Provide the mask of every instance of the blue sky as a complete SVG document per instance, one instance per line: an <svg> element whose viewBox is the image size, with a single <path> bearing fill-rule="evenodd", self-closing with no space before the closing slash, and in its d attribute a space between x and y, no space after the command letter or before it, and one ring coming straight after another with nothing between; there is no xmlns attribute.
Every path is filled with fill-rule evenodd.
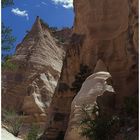
<svg viewBox="0 0 140 140"><path fill-rule="evenodd" d="M8 26L12 28L13 30L13 34L16 38L17 39L15 45L16 45L21 42L26 33L27 30L30 30L35 20L36 16L40 16L43 20L49 24L49 26L54 26L59 28L66 27L71 27L73 24L74 16L73 9L73 5L72 1L74 0L14 0L14 5L6 8L2 9L2 20L6 26Z"/></svg>

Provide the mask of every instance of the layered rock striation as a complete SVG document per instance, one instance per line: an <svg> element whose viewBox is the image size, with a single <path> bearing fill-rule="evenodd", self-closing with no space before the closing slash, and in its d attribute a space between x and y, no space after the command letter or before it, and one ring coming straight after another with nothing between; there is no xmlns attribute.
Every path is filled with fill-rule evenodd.
<svg viewBox="0 0 140 140"><path fill-rule="evenodd" d="M3 108L11 110L15 110L20 114L29 115L46 114L48 106L49 106L60 76L61 71L64 57L65 57L65 51L59 42L59 46L56 42L56 40L49 31L50 30L43 25L39 17L37 17L35 22L32 28L29 32L25 37L21 43L17 46L15 55L14 55L10 61L17 67L13 70L4 70L3 73L4 77L3 82L4 80L4 86L6 90L2 93L2 104Z"/></svg>

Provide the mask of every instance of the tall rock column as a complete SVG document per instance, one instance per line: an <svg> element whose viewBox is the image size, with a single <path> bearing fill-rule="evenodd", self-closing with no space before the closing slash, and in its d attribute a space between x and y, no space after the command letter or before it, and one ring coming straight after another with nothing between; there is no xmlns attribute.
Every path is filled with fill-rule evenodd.
<svg viewBox="0 0 140 140"><path fill-rule="evenodd" d="M4 79L6 87L4 88L6 89L4 93L2 93L2 108L8 109L10 110L14 110L20 114L24 114L26 118L26 116L32 116L36 114L40 115L42 114L46 114L48 108L52 99L61 71L64 57L65 57L65 53L64 49L61 45L56 43L55 39L49 31L49 30L41 21L39 17L37 17L35 22L32 28L29 32L25 37L21 43L17 46L15 55L14 55L10 61L15 65L16 65L16 69L12 71L13 70L4 70L3 73L5 79Z"/></svg>
<svg viewBox="0 0 140 140"><path fill-rule="evenodd" d="M95 107L96 106L100 107L99 110L101 111L97 112L104 115L104 116L109 114L109 115L113 113L115 108L115 92L110 82L108 81L111 81L111 76L107 71L105 64L101 61L103 60L99 60L95 68L94 74L90 75L85 81L82 86L82 87L73 100L71 106L70 120L69 121L67 130L65 136L65 140L89 140L85 137L83 137L79 134L82 132L82 128L80 124L85 115L83 111L82 110L86 108L87 111L91 116L93 120L95 119L94 116L96 114L92 113L92 111ZM102 107L99 105L102 104Z"/></svg>

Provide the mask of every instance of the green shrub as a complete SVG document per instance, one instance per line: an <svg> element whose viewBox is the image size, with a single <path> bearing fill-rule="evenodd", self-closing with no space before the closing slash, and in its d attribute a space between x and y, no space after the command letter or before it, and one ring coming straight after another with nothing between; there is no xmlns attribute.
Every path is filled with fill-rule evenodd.
<svg viewBox="0 0 140 140"><path fill-rule="evenodd" d="M80 90L82 85L86 78L92 74L92 72L90 68L86 65L81 64L80 67L80 69L79 74L78 72L75 76L75 80L72 84L72 86L71 90L77 93L78 91L79 93L79 89Z"/></svg>
<svg viewBox="0 0 140 140"><path fill-rule="evenodd" d="M13 71L17 69L17 65L13 63L9 60L11 60L11 58L12 57L8 56L6 57L5 58L5 59L2 63L2 69L5 70L12 70Z"/></svg>
<svg viewBox="0 0 140 140"><path fill-rule="evenodd" d="M38 139L39 129L36 125L32 124L28 133L26 140L37 140Z"/></svg>
<svg viewBox="0 0 140 140"><path fill-rule="evenodd" d="M138 114L138 97L134 96L136 97L132 96L127 96L129 97L125 97L124 100L124 111L128 114L126 115L133 116L137 116Z"/></svg>
<svg viewBox="0 0 140 140"><path fill-rule="evenodd" d="M2 113L2 119L4 123L9 127L7 127L7 131L8 131L13 134L13 135L17 137L20 131L20 129L22 126L22 120L21 119L16 112L12 110L13 111L9 111L3 110Z"/></svg>
<svg viewBox="0 0 140 140"><path fill-rule="evenodd" d="M92 119L91 115L89 115L89 111L87 111L87 110L83 108L82 110L84 114L84 116L80 122L80 125L82 130L80 134L82 136L84 136L90 139L91 140L111 140L113 136L112 128L117 122L118 124L119 118L117 116L113 116L109 118L105 117L106 116L100 117L102 116L96 116L95 119ZM93 109L93 113L97 112L98 110L99 109L94 107Z"/></svg>
<svg viewBox="0 0 140 140"><path fill-rule="evenodd" d="M2 62L2 69L7 70L12 70L12 71L17 69L17 66L11 62L9 61L5 61L7 62Z"/></svg>

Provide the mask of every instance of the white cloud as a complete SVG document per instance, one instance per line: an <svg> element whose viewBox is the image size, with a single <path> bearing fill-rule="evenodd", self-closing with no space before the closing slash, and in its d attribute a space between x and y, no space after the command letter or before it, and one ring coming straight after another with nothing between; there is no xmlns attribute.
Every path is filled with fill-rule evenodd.
<svg viewBox="0 0 140 140"><path fill-rule="evenodd" d="M21 10L18 8L12 8L11 12L18 16L25 17L26 17L27 20L29 20L29 18L28 14L26 10Z"/></svg>
<svg viewBox="0 0 140 140"><path fill-rule="evenodd" d="M73 6L73 0L52 0L55 4L59 4L63 6L65 8L72 8Z"/></svg>
<svg viewBox="0 0 140 140"><path fill-rule="evenodd" d="M48 6L46 5L48 4L42 1L41 4Z"/></svg>

